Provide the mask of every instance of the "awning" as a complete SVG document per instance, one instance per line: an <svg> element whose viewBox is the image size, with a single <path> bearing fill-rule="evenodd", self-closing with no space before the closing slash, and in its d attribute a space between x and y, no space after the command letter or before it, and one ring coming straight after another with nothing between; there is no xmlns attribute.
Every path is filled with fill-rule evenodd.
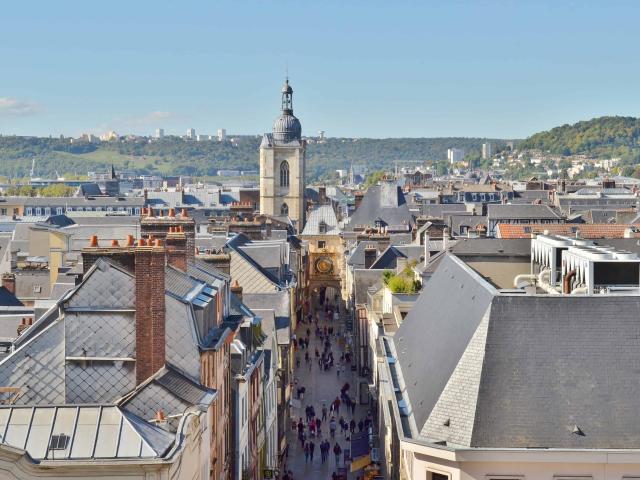
<svg viewBox="0 0 640 480"><path fill-rule="evenodd" d="M355 472L367 466L371 463L371 458L369 454L366 455L352 460L350 467L350 472Z"/></svg>

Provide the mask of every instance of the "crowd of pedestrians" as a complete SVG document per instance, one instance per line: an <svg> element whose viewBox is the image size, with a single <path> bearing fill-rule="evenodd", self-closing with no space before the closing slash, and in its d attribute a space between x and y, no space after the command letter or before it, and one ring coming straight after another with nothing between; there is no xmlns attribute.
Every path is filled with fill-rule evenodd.
<svg viewBox="0 0 640 480"><path fill-rule="evenodd" d="M334 392L312 392L311 385L303 386L300 380L306 377L305 372L317 367L318 375L333 375L333 369L337 378L346 378L345 372L351 369L352 355L348 337L343 334L341 326L338 321L339 313L326 304L323 312L307 316L298 331L299 337L294 336L293 341L297 374L294 380L294 393L304 411L304 415L293 422L292 429L296 432L301 451L304 453L305 465L326 465L329 470L347 466L351 435L368 429L372 421L369 414L361 418L356 418L356 399L349 382L345 381ZM315 401L305 400L307 389L314 394ZM287 480L294 480L293 473L285 468ZM324 397L332 398L332 393L336 396L331 400L317 400ZM337 478L335 472L328 478ZM324 323L322 318L324 312Z"/></svg>

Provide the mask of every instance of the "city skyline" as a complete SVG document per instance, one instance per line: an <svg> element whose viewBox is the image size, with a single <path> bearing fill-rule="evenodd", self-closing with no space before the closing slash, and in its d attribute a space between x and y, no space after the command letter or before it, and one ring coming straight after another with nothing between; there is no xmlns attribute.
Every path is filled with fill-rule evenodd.
<svg viewBox="0 0 640 480"><path fill-rule="evenodd" d="M446 4L405 2L391 6L382 2L369 2L365 10L358 4L325 3L321 9L314 4L246 2L241 9L229 1L211 5L188 1L179 12L146 2L127 4L115 2L110 9L84 8L80 2L70 1L61 8L45 4L28 11L14 3L5 7L0 49L3 60L3 81L0 90L0 134L76 136L83 132L98 134L111 131L152 136L156 128L164 128L167 134L184 134L188 128L213 136L220 127L233 134L259 135L278 113L278 91L287 72L296 91L296 111L305 124L304 135L313 136L323 129L331 137L448 137L523 138L543 129L604 115L637 116L640 108L633 79L640 73L634 50L640 36L635 27L640 5L629 1L564 3L548 2L451 2Z"/></svg>

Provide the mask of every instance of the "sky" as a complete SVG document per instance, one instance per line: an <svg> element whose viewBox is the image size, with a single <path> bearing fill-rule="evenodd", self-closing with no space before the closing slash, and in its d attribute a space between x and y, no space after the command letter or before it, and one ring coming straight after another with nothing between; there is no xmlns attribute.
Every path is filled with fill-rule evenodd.
<svg viewBox="0 0 640 480"><path fill-rule="evenodd" d="M160 126L169 134L184 134L187 128L195 128L197 133L214 134L219 127L232 134L258 134L269 130L280 109L280 89L287 71L294 90L294 111L303 124L303 134L312 135L323 129L329 137L456 137L523 138L546 128L604 115L640 115L640 2L616 0L425 1L327 0L317 1L235 0L179 1L113 0L109 2L6 0L0 15L0 133L39 136L116 132L150 135Z"/></svg>

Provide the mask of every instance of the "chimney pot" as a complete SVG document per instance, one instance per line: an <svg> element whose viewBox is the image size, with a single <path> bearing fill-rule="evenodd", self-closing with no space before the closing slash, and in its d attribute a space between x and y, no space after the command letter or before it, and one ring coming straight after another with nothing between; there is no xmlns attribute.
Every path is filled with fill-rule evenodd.
<svg viewBox="0 0 640 480"><path fill-rule="evenodd" d="M127 241L126 246L130 247L133 246L134 246L135 240L133 236L131 235L127 235Z"/></svg>
<svg viewBox="0 0 640 480"><path fill-rule="evenodd" d="M182 208L181 212L181 216L184 217L189 217L188 212L186 208Z"/></svg>
<svg viewBox="0 0 640 480"><path fill-rule="evenodd" d="M114 247L119 247L119 243L117 239L113 239L111 242L111 246Z"/></svg>
<svg viewBox="0 0 640 480"><path fill-rule="evenodd" d="M145 239L141 238L138 241L138 246L146 246L146 242Z"/></svg>
<svg viewBox="0 0 640 480"><path fill-rule="evenodd" d="M155 217L154 209L150 207L149 206L148 212L148 216L151 217Z"/></svg>
<svg viewBox="0 0 640 480"><path fill-rule="evenodd" d="M162 245L162 240L160 239L155 239L154 246L159 247L163 246Z"/></svg>
<svg viewBox="0 0 640 480"><path fill-rule="evenodd" d="M166 417L164 411L161 409L160 409L156 412L155 421L158 422L162 422L166 421Z"/></svg>
<svg viewBox="0 0 640 480"><path fill-rule="evenodd" d="M172 218L175 217L175 210L174 208L170 208L168 214L168 216Z"/></svg>
<svg viewBox="0 0 640 480"><path fill-rule="evenodd" d="M94 248L99 246L98 243L98 239L97 235L91 235L90 238L90 242L89 247L94 247Z"/></svg>

